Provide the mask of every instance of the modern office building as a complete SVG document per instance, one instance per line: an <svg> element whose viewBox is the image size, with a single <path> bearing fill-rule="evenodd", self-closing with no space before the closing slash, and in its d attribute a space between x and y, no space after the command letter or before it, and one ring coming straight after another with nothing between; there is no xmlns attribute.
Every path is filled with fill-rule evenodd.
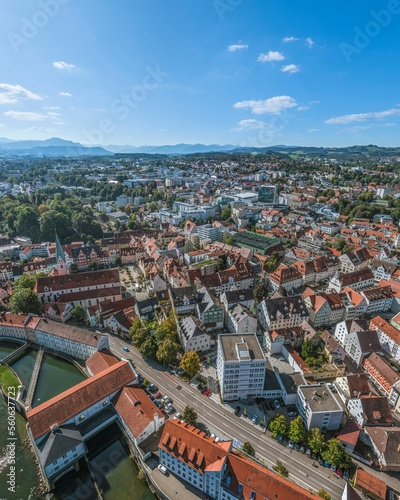
<svg viewBox="0 0 400 500"><path fill-rule="evenodd" d="M263 185L259 187L258 196L258 201L263 203L272 204L272 205L277 203L278 197L278 193L277 186L275 185Z"/></svg>

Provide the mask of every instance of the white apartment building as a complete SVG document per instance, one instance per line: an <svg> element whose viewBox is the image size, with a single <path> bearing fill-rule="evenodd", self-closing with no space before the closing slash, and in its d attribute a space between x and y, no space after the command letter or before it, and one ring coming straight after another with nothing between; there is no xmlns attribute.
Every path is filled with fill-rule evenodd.
<svg viewBox="0 0 400 500"><path fill-rule="evenodd" d="M318 428L322 430L335 430L339 428L341 421L344 412L338 400L327 385L319 383L314 385L300 385L298 388L296 405L301 416L304 424L307 429Z"/></svg>
<svg viewBox="0 0 400 500"><path fill-rule="evenodd" d="M266 360L256 336L252 333L247 335L218 335L217 370L222 400L229 401L243 399L250 397L262 397L264 390L264 384L266 369Z"/></svg>

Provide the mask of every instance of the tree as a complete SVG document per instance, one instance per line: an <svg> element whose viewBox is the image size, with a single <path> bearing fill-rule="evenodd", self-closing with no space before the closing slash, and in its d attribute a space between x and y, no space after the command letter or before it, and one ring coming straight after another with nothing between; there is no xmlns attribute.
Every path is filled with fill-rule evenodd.
<svg viewBox="0 0 400 500"><path fill-rule="evenodd" d="M321 454L323 449L324 443L324 437L320 429L318 428L312 428L309 434L308 441L308 445L309 447L314 453Z"/></svg>
<svg viewBox="0 0 400 500"><path fill-rule="evenodd" d="M302 418L299 416L292 420L289 427L288 435L289 439L295 442L296 443L300 443L304 441L306 437L306 430L303 423Z"/></svg>
<svg viewBox="0 0 400 500"><path fill-rule="evenodd" d="M302 345L301 348L301 356L304 360L308 358L313 358L315 355L316 347L312 340L305 340Z"/></svg>
<svg viewBox="0 0 400 500"><path fill-rule="evenodd" d="M18 235L22 235L29 236L32 240L37 241L39 237L39 221L38 214L34 208L29 206L23 206L18 210L17 215L15 222L15 228Z"/></svg>
<svg viewBox="0 0 400 500"><path fill-rule="evenodd" d="M256 303L258 304L263 301L262 300L268 296L269 291L268 287L264 284L262 280L259 280L256 286L253 291L254 298Z"/></svg>
<svg viewBox="0 0 400 500"><path fill-rule="evenodd" d="M325 500L331 500L331 495L325 490L321 488L322 489L318 490L317 495Z"/></svg>
<svg viewBox="0 0 400 500"><path fill-rule="evenodd" d="M94 260L89 264L89 268L93 270L97 270L98 268L98 263Z"/></svg>
<svg viewBox="0 0 400 500"><path fill-rule="evenodd" d="M131 204L129 203L128 202L125 206L125 213L128 215L130 215L132 212Z"/></svg>
<svg viewBox="0 0 400 500"><path fill-rule="evenodd" d="M118 267L121 267L122 265L122 261L121 256L117 255L114 260L114 265Z"/></svg>
<svg viewBox="0 0 400 500"><path fill-rule="evenodd" d="M138 349L140 353L143 358L154 358L156 355L157 349L157 345L153 337L152 336L148 336L144 342L138 347Z"/></svg>
<svg viewBox="0 0 400 500"><path fill-rule="evenodd" d="M41 302L38 296L34 291L29 288L21 288L13 291L10 302L10 309L12 313L18 314L18 313L26 315L30 313L40 315L42 307Z"/></svg>
<svg viewBox="0 0 400 500"><path fill-rule="evenodd" d="M20 289L27 288L33 290L35 286L37 276L23 275L17 280L16 280L14 285L14 289Z"/></svg>
<svg viewBox="0 0 400 500"><path fill-rule="evenodd" d="M189 351L184 354L181 361L179 365L181 369L185 370L186 373L188 373L189 377L192 378L200 371L200 361L199 357L197 353L193 351Z"/></svg>
<svg viewBox="0 0 400 500"><path fill-rule="evenodd" d="M269 425L272 435L272 437L276 439L279 435L285 435L287 431L287 423L286 419L284 415L278 415L270 421L270 425Z"/></svg>
<svg viewBox="0 0 400 500"><path fill-rule="evenodd" d="M228 237L226 240L226 244L229 245L233 246L234 244L234 239L232 237Z"/></svg>
<svg viewBox="0 0 400 500"><path fill-rule="evenodd" d="M351 464L351 458L338 439L332 438L326 443L326 447L322 454L322 458L331 464L334 464L338 467L345 468L349 468Z"/></svg>
<svg viewBox="0 0 400 500"><path fill-rule="evenodd" d="M198 415L194 408L190 406L186 406L183 413L183 420L189 424L189 425L196 426L197 422Z"/></svg>
<svg viewBox="0 0 400 500"><path fill-rule="evenodd" d="M169 338L167 338L161 342L156 353L156 356L159 361L164 364L172 364L175 360L177 355L180 350L180 345Z"/></svg>
<svg viewBox="0 0 400 500"><path fill-rule="evenodd" d="M255 455L255 451L253 447L250 442L247 441L243 443L243 445L242 449L244 453L252 457L256 456Z"/></svg>
<svg viewBox="0 0 400 500"><path fill-rule="evenodd" d="M289 473L287 469L281 461L277 460L275 465L272 467L274 471L286 478L289 476Z"/></svg>
<svg viewBox="0 0 400 500"><path fill-rule="evenodd" d="M86 323L87 319L87 315L86 310L83 306L78 305L76 306L75 306L71 312L71 317L72 321L83 323Z"/></svg>
<svg viewBox="0 0 400 500"><path fill-rule="evenodd" d="M231 208L227 207L228 208L224 208L221 213L221 220L227 220L231 218L232 212Z"/></svg>

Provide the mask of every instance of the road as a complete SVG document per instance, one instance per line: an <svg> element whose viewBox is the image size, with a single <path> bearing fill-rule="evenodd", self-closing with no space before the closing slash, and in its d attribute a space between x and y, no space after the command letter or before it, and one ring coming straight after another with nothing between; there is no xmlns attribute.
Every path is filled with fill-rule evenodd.
<svg viewBox="0 0 400 500"><path fill-rule="evenodd" d="M285 465L289 472L289 479L302 487L315 491L324 488L331 496L333 500L341 500L345 483L343 479L338 478L328 469L320 466L316 468L311 466L312 461L302 454L281 445L264 432L259 426L254 426L247 418L234 416L233 411L229 406L224 406L202 394L194 388L177 377L162 369L159 364L151 360L144 361L135 348L129 345L130 353L123 351L122 347L128 345L123 341L109 335L111 349L116 356L132 360L137 370L143 377L156 384L162 393L170 396L173 400L175 408L181 413L188 404L196 410L199 422L204 424L221 439L236 439L242 442L249 441L255 450L257 459L262 460L268 467L272 467L278 459ZM374 470L374 474L396 489L400 489L400 481L396 478Z"/></svg>

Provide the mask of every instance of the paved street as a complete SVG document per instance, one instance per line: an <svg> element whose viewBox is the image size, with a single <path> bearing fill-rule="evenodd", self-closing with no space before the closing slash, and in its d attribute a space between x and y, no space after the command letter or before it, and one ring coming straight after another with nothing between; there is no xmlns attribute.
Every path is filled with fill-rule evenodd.
<svg viewBox="0 0 400 500"><path fill-rule="evenodd" d="M331 494L333 500L340 500L344 486L344 481L334 476L332 472L324 467L312 468L310 459L298 452L290 450L265 434L259 426L255 426L246 418L233 416L233 410L227 405L222 405L204 395L175 376L161 369L155 361L144 361L133 347L129 345L130 353L124 352L121 347L127 344L119 339L110 336L110 345L115 354L120 357L132 359L139 373L158 386L161 392L172 397L176 410L182 413L187 403L196 409L199 422L204 424L221 439L237 439L242 442L249 441L255 449L257 459L264 461L268 468L275 464L277 460L283 461L289 472L289 478L297 484L305 488L317 491L322 487ZM400 489L400 481L396 478L377 472L376 474L396 489Z"/></svg>

